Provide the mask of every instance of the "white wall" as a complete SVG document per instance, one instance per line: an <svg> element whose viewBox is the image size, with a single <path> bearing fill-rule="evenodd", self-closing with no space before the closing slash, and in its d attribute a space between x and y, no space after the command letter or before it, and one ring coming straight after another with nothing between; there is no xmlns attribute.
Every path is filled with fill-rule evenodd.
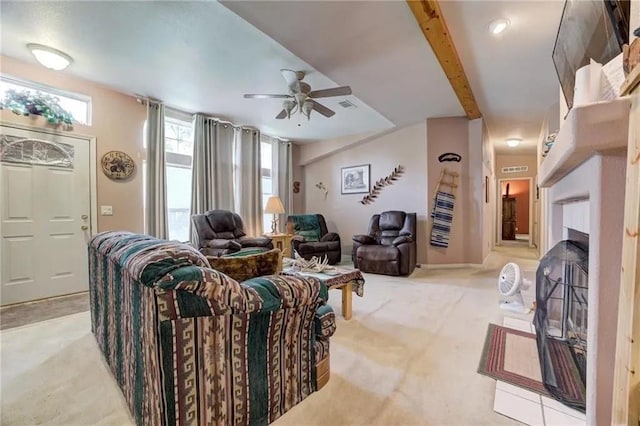
<svg viewBox="0 0 640 426"><path fill-rule="evenodd" d="M342 241L343 255L351 255L352 235L366 233L369 220L373 214L388 210L400 210L408 212L416 212L418 217L418 263L424 263L426 258L425 248L428 243L426 238L427 204L427 139L426 124L422 122L379 137L346 149L304 166L304 213L320 213L324 215L330 231L338 232ZM406 172L392 185L384 188L376 202L366 206L359 203L364 194L356 194L342 195L340 185L341 168L361 164L370 164L371 183L388 175L397 165L402 165ZM317 182L323 182L329 191L326 200L322 191L314 187Z"/></svg>
<svg viewBox="0 0 640 426"><path fill-rule="evenodd" d="M299 145L300 150L298 158L298 164L302 166L314 162L348 148L372 140L396 130L397 129L388 129L383 131L366 132L323 140L318 142L303 144Z"/></svg>
<svg viewBox="0 0 640 426"><path fill-rule="evenodd" d="M493 247L493 239L495 223L496 208L495 195L496 191L494 167L495 165L494 151L488 129L484 122L482 128L483 163L482 170L482 187L483 191L482 198L483 208L482 206L483 215L482 222L483 226L482 239L482 258L483 264ZM486 196L486 195L488 195L488 202Z"/></svg>

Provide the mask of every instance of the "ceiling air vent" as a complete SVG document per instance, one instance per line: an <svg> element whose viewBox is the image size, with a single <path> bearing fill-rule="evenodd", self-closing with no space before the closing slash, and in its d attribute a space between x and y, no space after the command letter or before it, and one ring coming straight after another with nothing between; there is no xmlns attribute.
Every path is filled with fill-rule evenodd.
<svg viewBox="0 0 640 426"><path fill-rule="evenodd" d="M512 173L527 172L528 170L528 166L512 166L510 167L504 167L500 170L502 170L502 173Z"/></svg>
<svg viewBox="0 0 640 426"><path fill-rule="evenodd" d="M344 108L356 108L356 105L351 102L348 100L344 100L337 103Z"/></svg>

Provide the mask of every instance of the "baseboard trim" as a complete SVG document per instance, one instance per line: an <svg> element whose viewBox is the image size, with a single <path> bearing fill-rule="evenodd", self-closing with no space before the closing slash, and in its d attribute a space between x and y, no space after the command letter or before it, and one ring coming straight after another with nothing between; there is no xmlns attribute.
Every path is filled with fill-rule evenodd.
<svg viewBox="0 0 640 426"><path fill-rule="evenodd" d="M421 267L425 269L445 269L466 268L482 268L484 264L465 263L461 263L463 264L422 264Z"/></svg>

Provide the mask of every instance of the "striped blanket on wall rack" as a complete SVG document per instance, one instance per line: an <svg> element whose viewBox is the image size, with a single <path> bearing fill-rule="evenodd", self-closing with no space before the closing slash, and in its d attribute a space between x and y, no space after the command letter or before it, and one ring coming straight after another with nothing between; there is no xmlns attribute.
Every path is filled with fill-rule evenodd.
<svg viewBox="0 0 640 426"><path fill-rule="evenodd" d="M455 199L455 195L448 193L438 191L435 197L433 209L431 215L433 221L430 242L432 246L447 248L449 243L449 237L451 229L451 225L453 218L453 214Z"/></svg>

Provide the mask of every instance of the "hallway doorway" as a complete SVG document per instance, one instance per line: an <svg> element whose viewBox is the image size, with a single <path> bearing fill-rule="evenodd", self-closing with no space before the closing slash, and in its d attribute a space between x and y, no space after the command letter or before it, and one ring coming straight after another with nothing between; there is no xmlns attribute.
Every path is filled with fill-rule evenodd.
<svg viewBox="0 0 640 426"><path fill-rule="evenodd" d="M497 241L499 245L530 247L534 247L533 240L533 182L531 178L498 179L498 190L497 223Z"/></svg>

